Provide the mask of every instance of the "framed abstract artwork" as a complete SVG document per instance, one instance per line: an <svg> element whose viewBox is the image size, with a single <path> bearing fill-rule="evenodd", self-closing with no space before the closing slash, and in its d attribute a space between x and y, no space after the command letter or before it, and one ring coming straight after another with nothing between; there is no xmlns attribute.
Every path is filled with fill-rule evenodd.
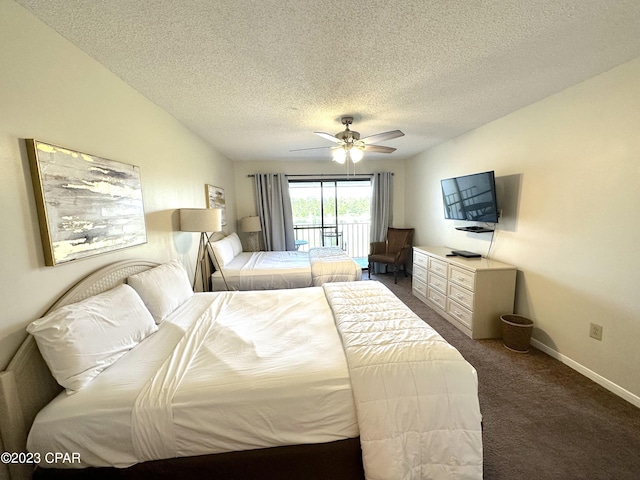
<svg viewBox="0 0 640 480"><path fill-rule="evenodd" d="M139 167L126 164L42 142L29 138L26 142L46 265L52 266L119 249L147 243L147 239Z"/></svg>
<svg viewBox="0 0 640 480"><path fill-rule="evenodd" d="M207 184L206 186L207 208L217 208L221 209L222 219L222 226L227 226L226 215L226 206L224 190L223 188L217 187Z"/></svg>

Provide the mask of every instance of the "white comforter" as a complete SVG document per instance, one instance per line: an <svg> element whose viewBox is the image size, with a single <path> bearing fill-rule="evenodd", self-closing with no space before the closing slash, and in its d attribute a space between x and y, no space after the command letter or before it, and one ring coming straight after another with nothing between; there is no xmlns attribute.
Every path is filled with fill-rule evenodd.
<svg viewBox="0 0 640 480"><path fill-rule="evenodd" d="M324 247L322 248L312 248L309 252L309 257L311 268L311 274L314 286L320 286L329 282L345 282L361 280L362 270L358 264L352 259L339 247Z"/></svg>
<svg viewBox="0 0 640 480"><path fill-rule="evenodd" d="M29 434L28 451L42 453L44 468L73 468L109 466L125 467L149 459L208 454L295 444L320 443L355 437L359 434L346 360L332 314L321 287L280 291L199 293L161 323L157 331L99 375L85 388L70 396L63 392L39 413ZM44 463L45 452L78 452L83 463Z"/></svg>
<svg viewBox="0 0 640 480"><path fill-rule="evenodd" d="M308 254L304 252L292 251L273 251L269 252L253 252L239 272L239 290L279 289L308 287L312 285L312 281Z"/></svg>
<svg viewBox="0 0 640 480"><path fill-rule="evenodd" d="M365 471L367 480L418 479L482 479L482 465L481 417L478 400L476 372L453 347L412 312L384 286L376 282L358 282L342 284L324 284L324 289L334 314L348 360L358 419Z"/></svg>
<svg viewBox="0 0 640 480"><path fill-rule="evenodd" d="M217 271L212 274L212 282L214 291L227 290L258 290L300 288L314 286L319 286L327 282L337 282L361 280L362 268L339 247L320 247L313 248L308 252L293 251L243 252L238 255L229 263L223 267L223 272Z"/></svg>
<svg viewBox="0 0 640 480"><path fill-rule="evenodd" d="M48 465L44 467L126 466L146 460L303 443L318 443L360 436L367 479L482 479L482 447L475 371L456 350L416 316L385 287L376 282L346 282L295 290L198 294L160 325L160 329L92 381L86 388L71 396L63 393L37 415L27 443L31 452L79 452L83 463Z"/></svg>

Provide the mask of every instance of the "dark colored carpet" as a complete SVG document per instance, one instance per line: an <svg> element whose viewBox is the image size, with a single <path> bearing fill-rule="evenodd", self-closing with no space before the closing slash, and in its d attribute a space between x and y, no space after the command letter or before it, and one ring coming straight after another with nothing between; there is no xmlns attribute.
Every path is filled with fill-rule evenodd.
<svg viewBox="0 0 640 480"><path fill-rule="evenodd" d="M555 359L532 347L528 354L516 353L505 348L500 339L472 340L454 327L411 294L411 279L400 274L398 284L394 286L392 274L371 275L371 278L379 281L387 286L420 317L434 328L474 366L478 372L480 405L483 416L484 477L488 480L558 480L562 479L615 480L640 479L640 409L617 396Z"/></svg>

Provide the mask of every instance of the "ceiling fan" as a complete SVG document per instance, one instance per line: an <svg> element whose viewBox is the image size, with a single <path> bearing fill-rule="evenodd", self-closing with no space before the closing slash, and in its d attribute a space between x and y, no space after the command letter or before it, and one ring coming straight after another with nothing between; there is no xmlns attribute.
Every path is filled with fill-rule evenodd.
<svg viewBox="0 0 640 480"><path fill-rule="evenodd" d="M332 152L332 159L338 163L343 164L349 159L354 164L360 161L363 157L363 151L383 153L392 153L396 148L372 144L376 142L384 141L404 136L403 132L399 130L395 130L360 138L360 132L350 130L350 126L353 122L353 117L346 116L341 118L341 123L346 126L345 130L334 135L322 132L313 132L317 135L330 141L335 142L338 146L330 147L320 147L292 150L290 151L315 150L313 149L331 148Z"/></svg>

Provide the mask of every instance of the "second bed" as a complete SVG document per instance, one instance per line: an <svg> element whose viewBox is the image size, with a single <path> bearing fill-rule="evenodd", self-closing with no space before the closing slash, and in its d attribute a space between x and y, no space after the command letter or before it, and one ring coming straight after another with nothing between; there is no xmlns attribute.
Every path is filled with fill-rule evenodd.
<svg viewBox="0 0 640 480"><path fill-rule="evenodd" d="M362 268L339 247L327 247L311 248L309 252L291 251L277 251L243 252L240 242L234 233L223 239L210 244L216 270L211 277L212 291L233 290L262 290L299 288L322 285L329 282L344 282L361 280Z"/></svg>

